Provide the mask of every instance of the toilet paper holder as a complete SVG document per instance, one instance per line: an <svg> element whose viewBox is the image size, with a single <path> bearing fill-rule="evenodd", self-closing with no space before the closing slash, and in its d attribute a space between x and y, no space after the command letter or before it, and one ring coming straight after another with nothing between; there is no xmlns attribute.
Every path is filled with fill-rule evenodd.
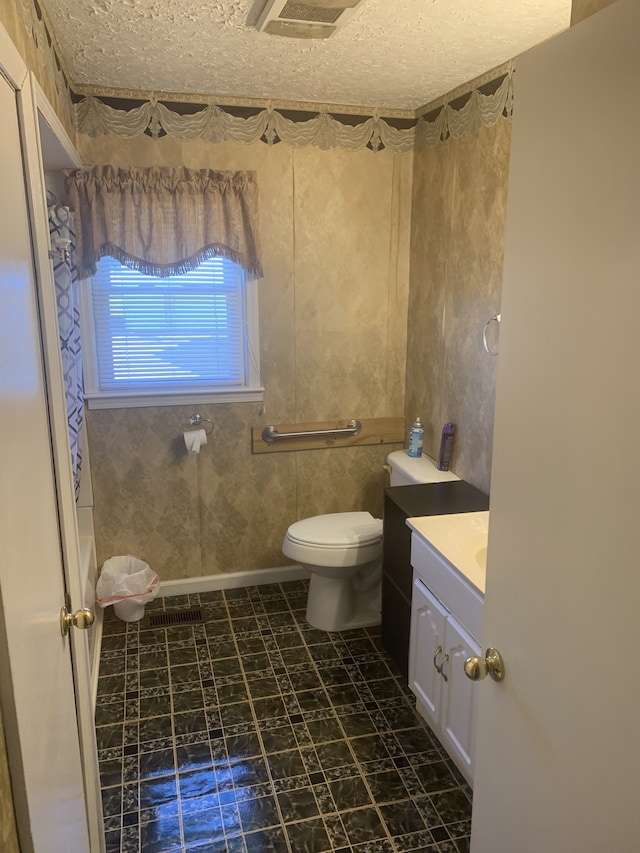
<svg viewBox="0 0 640 853"><path fill-rule="evenodd" d="M214 425L210 418L204 418L198 413L193 413L189 418L189 425L198 427L202 426L203 427L207 436L211 434L214 429ZM208 430L205 424L209 425Z"/></svg>

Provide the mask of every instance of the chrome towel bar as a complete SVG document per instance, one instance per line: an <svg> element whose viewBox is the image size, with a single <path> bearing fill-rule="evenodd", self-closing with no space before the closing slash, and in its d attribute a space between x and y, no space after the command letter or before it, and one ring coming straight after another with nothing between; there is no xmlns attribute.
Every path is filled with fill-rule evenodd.
<svg viewBox="0 0 640 853"><path fill-rule="evenodd" d="M314 430L306 431L281 433L273 426L268 426L263 429L262 434L262 439L267 443L271 444L277 441L292 439L300 439L348 436L358 435L362 429L362 425L359 420L351 419L344 428Z"/></svg>

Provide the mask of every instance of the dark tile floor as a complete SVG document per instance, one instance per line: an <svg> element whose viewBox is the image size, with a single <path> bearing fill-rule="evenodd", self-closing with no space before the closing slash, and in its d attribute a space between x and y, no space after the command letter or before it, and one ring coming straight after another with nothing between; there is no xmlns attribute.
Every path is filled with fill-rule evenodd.
<svg viewBox="0 0 640 853"><path fill-rule="evenodd" d="M305 621L306 581L289 582L155 600L140 623L123 623L106 609L96 716L107 853L157 853L175 851L194 853L406 853L462 853L469 850L471 793L433 735L415 714L411 696L380 646L378 628L330 634L313 629ZM159 610L201 605L206 622L192 626L149 628L148 615Z"/></svg>

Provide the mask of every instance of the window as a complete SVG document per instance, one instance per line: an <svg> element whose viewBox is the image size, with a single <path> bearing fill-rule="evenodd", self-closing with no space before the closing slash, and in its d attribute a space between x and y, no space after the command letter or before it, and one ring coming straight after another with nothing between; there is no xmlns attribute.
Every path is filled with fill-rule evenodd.
<svg viewBox="0 0 640 853"><path fill-rule="evenodd" d="M98 264L97 273L85 288L82 284L85 354L85 394L92 408L194 402L195 398L215 401L262 400L257 357L258 350L256 281L247 280L241 267L222 257L207 259L194 270L167 278L148 276L125 267L111 257L104 257Z"/></svg>

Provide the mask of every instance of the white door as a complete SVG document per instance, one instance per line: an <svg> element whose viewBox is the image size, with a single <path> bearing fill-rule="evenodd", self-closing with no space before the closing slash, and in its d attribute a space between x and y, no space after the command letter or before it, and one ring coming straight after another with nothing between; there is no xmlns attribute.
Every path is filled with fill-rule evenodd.
<svg viewBox="0 0 640 853"><path fill-rule="evenodd" d="M636 106L640 82L640 4L635 0L621 0L522 58L517 64L496 415L484 644L497 647L505 660L506 680L499 685L487 678L480 686L471 853L637 852L640 793L640 684L637 664L640 641L640 213L640 112Z"/></svg>
<svg viewBox="0 0 640 853"><path fill-rule="evenodd" d="M0 543L0 693L22 853L85 853L89 850L69 643L59 632L59 612L65 597L58 517L39 326L21 148L17 96L9 84L0 76L0 113L3 119L0 140L0 184L3 193L0 208Z"/></svg>

